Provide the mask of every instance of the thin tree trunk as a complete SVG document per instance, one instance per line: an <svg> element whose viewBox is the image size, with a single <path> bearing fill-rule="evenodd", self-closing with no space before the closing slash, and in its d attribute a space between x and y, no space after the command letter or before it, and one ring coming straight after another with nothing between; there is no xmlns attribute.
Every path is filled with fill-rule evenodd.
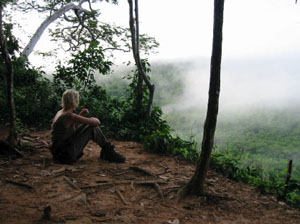
<svg viewBox="0 0 300 224"><path fill-rule="evenodd" d="M149 90L149 99L147 109L147 113L149 116L152 110L152 107L154 95L155 87L148 79L145 73L144 68L141 62L139 50L139 44L140 46L139 37L139 23L138 4L138 0L135 0L135 18L134 20L133 13L133 4L132 0L128 0L129 5L130 21L130 27L132 38L132 43L133 55L138 69L139 77L140 75L139 80L142 78L145 82ZM142 86L139 86L137 88L138 91L137 99L138 101L138 97L144 97L138 92L140 91L142 90ZM141 85L143 83L141 81L141 84L139 83L137 84ZM139 102L140 103L143 101Z"/></svg>
<svg viewBox="0 0 300 224"><path fill-rule="evenodd" d="M132 49L133 55L135 62L137 62L138 61L137 54L138 47L137 46L136 27L135 26L133 14L133 4L131 0L128 0L129 6L129 14L130 18L129 22L131 34ZM138 69L137 85L136 88L136 111L139 113L141 111L142 107L143 91L142 87L143 83L142 75Z"/></svg>
<svg viewBox="0 0 300 224"><path fill-rule="evenodd" d="M1 52L4 58L5 63L7 70L7 87L8 105L10 117L9 118L10 127L10 131L8 139L9 144L14 145L16 145L17 141L16 121L16 117L14 99L14 73L13 64L10 57L8 50L7 51L6 39L4 35L3 24L2 17L3 17L2 13L3 9L2 5L0 5L0 36Z"/></svg>
<svg viewBox="0 0 300 224"><path fill-rule="evenodd" d="M288 167L288 169L285 182L285 188L283 193L283 197L285 200L287 192L289 184L290 178L291 178L292 170L292 164L293 160L289 160Z"/></svg>
<svg viewBox="0 0 300 224"><path fill-rule="evenodd" d="M147 115L149 115L151 114L153 101L154 95L155 86L150 82L145 73L144 68L141 62L140 56L140 52L139 48L140 44L139 37L139 13L138 8L139 10L138 4L138 0L135 0L135 16L136 34L136 47L137 63L138 69L141 77L142 77L146 84L149 90L149 97L147 109Z"/></svg>
<svg viewBox="0 0 300 224"><path fill-rule="evenodd" d="M136 110L139 114L142 110L142 104L144 95L143 94L143 80L142 76L139 71L138 74L136 90Z"/></svg>
<svg viewBox="0 0 300 224"><path fill-rule="evenodd" d="M192 178L187 185L180 190L178 194L179 198L185 195L190 194L196 194L200 195L204 194L204 185L209 165L212 150L214 143L214 137L217 121L218 110L219 104L220 82L221 63L222 53L222 40L223 20L224 4L224 0L214 0L214 20L213 39L213 43L211 61L210 83L209 92L208 106L204 128L204 131L202 143L202 148L200 156L198 160L196 170Z"/></svg>

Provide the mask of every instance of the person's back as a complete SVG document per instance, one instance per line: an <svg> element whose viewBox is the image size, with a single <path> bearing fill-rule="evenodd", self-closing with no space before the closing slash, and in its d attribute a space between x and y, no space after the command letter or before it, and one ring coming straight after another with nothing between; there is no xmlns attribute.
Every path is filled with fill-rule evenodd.
<svg viewBox="0 0 300 224"><path fill-rule="evenodd" d="M54 119L54 120L51 127L51 139L53 144L56 145L60 145L64 142L70 139L75 132L75 124L70 124L72 125L67 126L68 120L69 122L71 118L71 114L69 113L63 113L65 114L61 114L57 119Z"/></svg>
<svg viewBox="0 0 300 224"><path fill-rule="evenodd" d="M106 138L99 127L100 123L99 119L92 117L89 118L84 116L89 113L87 109L83 109L79 114L72 113L77 107L79 103L79 93L73 90L66 90L62 97L62 109L55 114L51 128L51 137L52 143L51 148L51 152L55 161L63 163L74 163L83 155L83 151L89 140L95 141L102 149L100 156L100 158L113 162L125 162L126 159L120 153L115 152L114 147Z"/></svg>

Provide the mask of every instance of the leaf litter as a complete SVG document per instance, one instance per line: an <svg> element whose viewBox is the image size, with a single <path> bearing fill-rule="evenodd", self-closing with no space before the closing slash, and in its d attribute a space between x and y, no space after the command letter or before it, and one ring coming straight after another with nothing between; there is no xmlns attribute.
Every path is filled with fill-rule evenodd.
<svg viewBox="0 0 300 224"><path fill-rule="evenodd" d="M0 158L0 224L17 223L21 224L36 223L134 223L160 224L167 223L179 224L211 223L270 223L274 224L278 223L295 224L300 223L300 210L292 207L281 201L277 200L276 196L261 194L253 187L230 180L212 170L208 173L206 190L207 196L189 196L177 203L175 199L177 191L193 176L195 168L194 164L168 156L155 154L144 150L143 146L135 142L129 142L113 141L118 151L126 156L126 163L122 164L110 163L99 159L100 149L95 143L90 142L84 152L84 156L74 165L54 164L49 153L50 137L49 131L42 131L29 133L23 137L27 144L33 143L36 148L35 153L25 153L22 158L13 159L5 157Z"/></svg>

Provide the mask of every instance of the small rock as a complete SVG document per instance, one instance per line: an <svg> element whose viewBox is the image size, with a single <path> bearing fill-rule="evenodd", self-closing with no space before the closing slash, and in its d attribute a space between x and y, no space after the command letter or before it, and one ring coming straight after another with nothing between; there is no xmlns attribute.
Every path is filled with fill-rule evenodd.
<svg viewBox="0 0 300 224"><path fill-rule="evenodd" d="M170 220L166 223L168 224L180 224L180 223L179 219L176 219L172 221Z"/></svg>
<svg viewBox="0 0 300 224"><path fill-rule="evenodd" d="M115 190L113 189L109 189L108 191L113 194L114 192L115 194Z"/></svg>

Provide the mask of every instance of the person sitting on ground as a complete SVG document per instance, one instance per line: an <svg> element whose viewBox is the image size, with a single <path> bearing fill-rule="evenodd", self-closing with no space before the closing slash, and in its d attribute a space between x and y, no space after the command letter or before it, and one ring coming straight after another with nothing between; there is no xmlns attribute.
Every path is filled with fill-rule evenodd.
<svg viewBox="0 0 300 224"><path fill-rule="evenodd" d="M83 155L83 151L89 140L92 140L98 144L102 149L99 158L112 162L119 162L117 163L125 162L125 157L115 151L113 146L106 138L99 126L100 122L98 118L92 117L84 117L89 113L87 109L82 109L79 115L73 112L79 106L79 92L72 90L67 90L63 93L62 100L62 109L57 112L53 120L51 127L51 141L52 139L51 151L54 161L62 163L71 164L75 163Z"/></svg>

